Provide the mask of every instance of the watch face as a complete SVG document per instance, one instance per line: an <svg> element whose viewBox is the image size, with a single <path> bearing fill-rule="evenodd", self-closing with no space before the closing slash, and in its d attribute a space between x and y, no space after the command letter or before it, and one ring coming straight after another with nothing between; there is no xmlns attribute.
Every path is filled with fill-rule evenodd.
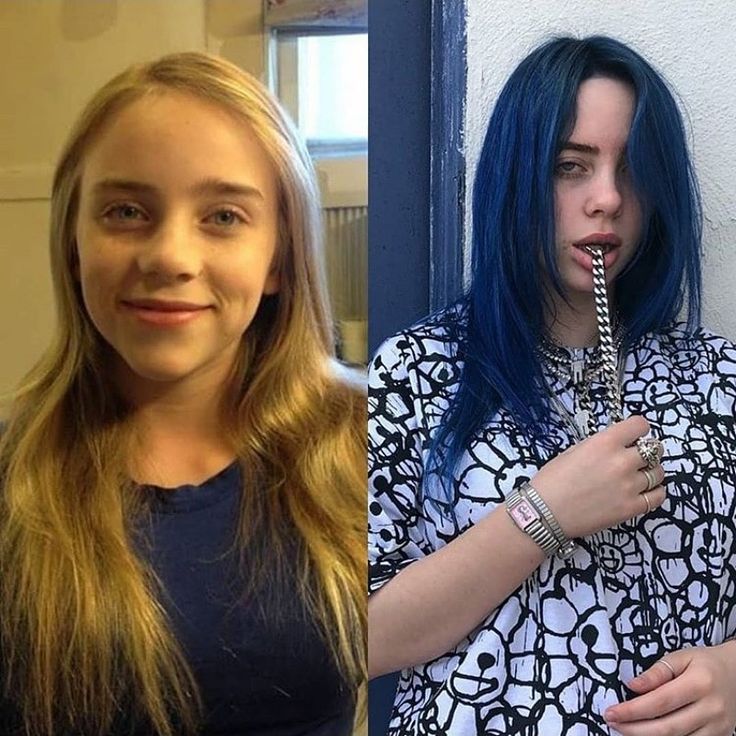
<svg viewBox="0 0 736 736"><path fill-rule="evenodd" d="M530 523L536 520L540 520L540 515L534 506L528 501L524 499L512 509L508 510L510 514L519 527L523 529L527 527Z"/></svg>

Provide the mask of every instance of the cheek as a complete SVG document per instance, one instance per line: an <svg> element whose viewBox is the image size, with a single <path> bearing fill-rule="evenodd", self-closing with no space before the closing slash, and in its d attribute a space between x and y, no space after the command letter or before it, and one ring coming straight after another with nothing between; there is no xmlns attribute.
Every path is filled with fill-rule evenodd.
<svg viewBox="0 0 736 736"><path fill-rule="evenodd" d="M573 197L571 192L564 190L562 187L558 187L555 192L554 201L554 211L556 234L558 240L564 240L569 234L567 231L574 205Z"/></svg>
<svg viewBox="0 0 736 736"><path fill-rule="evenodd" d="M237 265L233 264L231 268L216 271L210 274L212 290L219 296L226 308L226 314L234 327L246 329L255 314L262 298L267 294L275 293L277 289L270 289L274 285L274 277L265 265L248 263Z"/></svg>
<svg viewBox="0 0 736 736"><path fill-rule="evenodd" d="M124 277L125 269L124 264L118 262L118 259L107 257L101 251L88 252L81 247L78 251L78 277L85 306L90 316L96 324L105 317L105 313L114 306L116 296L120 291L120 286Z"/></svg>

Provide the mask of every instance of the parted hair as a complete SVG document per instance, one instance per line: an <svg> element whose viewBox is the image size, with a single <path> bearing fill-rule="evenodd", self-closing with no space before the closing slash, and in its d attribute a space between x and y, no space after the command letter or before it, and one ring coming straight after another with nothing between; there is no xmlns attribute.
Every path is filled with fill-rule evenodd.
<svg viewBox="0 0 736 736"><path fill-rule="evenodd" d="M278 294L264 298L252 323L243 336L228 388L232 395L221 431L236 450L246 485L233 549L249 562L244 587L267 587L267 582L288 574L320 629L342 675L357 695L365 679L365 390L361 379L336 362L323 272L319 199L311 160L292 123L262 84L233 64L210 55L190 51L131 67L100 89L81 114L63 150L53 180L49 250L58 321L53 342L13 395L0 445L0 640L5 696L17 703L27 734L106 733L122 714L148 724L153 732L167 736L196 730L200 706L197 683L166 619L160 582L133 542L137 520L146 512L145 492L128 478L128 461L133 449L132 412L112 383L107 368L110 350L86 313L76 275L77 257L75 234L81 172L87 150L119 110L145 96L177 91L217 105L250 127L274 166L279 192Z"/></svg>

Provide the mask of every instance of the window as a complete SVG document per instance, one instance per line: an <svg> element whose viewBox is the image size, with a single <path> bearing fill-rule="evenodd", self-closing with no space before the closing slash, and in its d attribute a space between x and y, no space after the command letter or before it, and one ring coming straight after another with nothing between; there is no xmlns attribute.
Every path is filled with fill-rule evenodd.
<svg viewBox="0 0 736 736"><path fill-rule="evenodd" d="M317 156L362 153L367 150L368 116L368 39L366 33L348 32L336 33L332 31L321 32L313 31L276 31L275 36L274 86L278 95L293 117L313 154Z"/></svg>
<svg viewBox="0 0 736 736"><path fill-rule="evenodd" d="M335 322L339 333L338 355L350 363L364 363L367 359L367 204L368 66L367 0L265 0L265 23L270 30L269 65L270 86L290 113L307 143L318 173L323 205L324 241L328 283Z"/></svg>

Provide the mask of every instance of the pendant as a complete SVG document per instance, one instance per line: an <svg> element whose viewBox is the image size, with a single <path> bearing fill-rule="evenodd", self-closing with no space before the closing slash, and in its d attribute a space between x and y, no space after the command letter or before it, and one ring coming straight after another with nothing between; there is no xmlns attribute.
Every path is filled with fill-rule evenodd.
<svg viewBox="0 0 736 736"><path fill-rule="evenodd" d="M572 360L571 366L572 380L575 385L582 383L584 375L584 369L585 365L583 357L577 357Z"/></svg>
<svg viewBox="0 0 736 736"><path fill-rule="evenodd" d="M579 409L575 414L573 418L576 425L582 437L587 437L589 434L589 428L590 412L584 409Z"/></svg>

